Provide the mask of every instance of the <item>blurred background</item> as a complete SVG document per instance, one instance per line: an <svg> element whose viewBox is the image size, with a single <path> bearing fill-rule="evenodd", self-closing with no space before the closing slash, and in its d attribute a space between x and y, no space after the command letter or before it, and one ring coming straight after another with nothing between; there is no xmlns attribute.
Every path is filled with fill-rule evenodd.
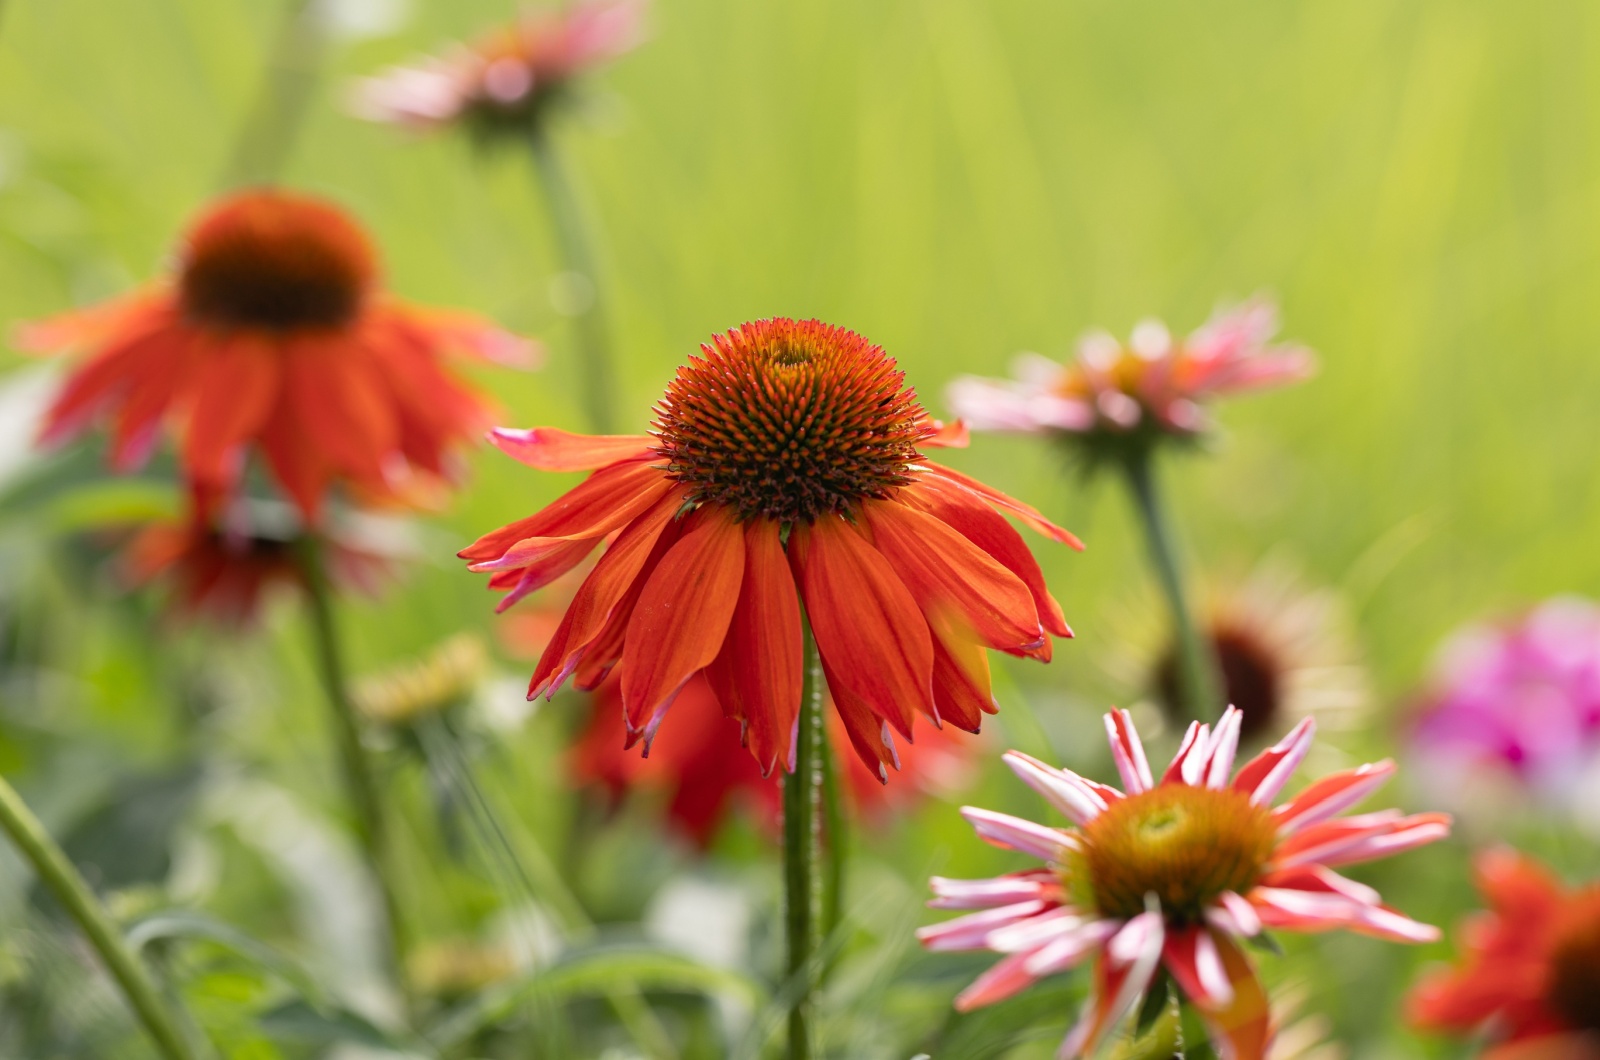
<svg viewBox="0 0 1600 1060"><path fill-rule="evenodd" d="M1471 0L1160 3L1150 0L658 0L646 45L599 74L556 129L599 246L628 430L642 430L673 368L713 333L763 315L820 316L883 344L936 415L957 374L1001 375L1019 350L1063 359L1091 326L1123 334L1148 315L1187 333L1221 303L1263 292L1279 300L1286 336L1318 351L1321 372L1309 384L1227 405L1215 446L1166 465L1185 550L1205 583L1273 564L1335 594L1370 712L1327 742L1334 765L1391 754L1439 644L1457 626L1562 593L1600 594L1594 412L1600 393L1600 10L1581 2L1517 5ZM120 507L162 503L131 485L108 491L92 458L40 485L24 428L38 363L8 352L0 440L0 764L126 918L182 907L197 917L152 943L207 1025L229 1024L238 1058L393 1054L363 1022L361 910L300 614L286 603L254 634L171 626L153 599L121 588L85 528ZM10 0L0 12L0 324L96 302L157 275L191 211L218 189L241 128L258 102L285 5L264 0ZM1083 555L1030 539L1078 637L1047 667L995 657L1000 712L963 782L857 834L849 893L856 925L832 993L829 1038L845 1057L1049 1056L1083 986L1068 979L975 1018L948 1018L948 999L985 961L921 955L914 942L929 872L978 875L1016 866L974 839L955 811L963 801L1037 816L1037 801L998 766L1007 745L1088 770L1108 769L1098 712L1150 697L1128 646L1160 621L1126 497L1038 439L983 435L948 461L1041 508L1088 543ZM771 840L752 814L736 815L704 855L668 833L647 796L601 811L571 777L566 750L584 707L571 694L531 709L481 577L462 572L453 551L573 485L482 449L461 498L414 529L418 556L396 588L342 610L358 672L382 671L461 631L478 631L495 654L459 737L519 842L540 844L594 921L758 981L776 968L777 876ZM314 95L284 182L337 199L371 228L400 296L482 312L549 347L541 371L473 370L511 425L584 428L555 249L523 154L359 122L344 109L349 79L476 34L516 11L491 0L336 0L317 51L301 54ZM405 816L405 885L420 936L469 966L453 990L504 977L541 944L539 902L508 901L461 822L461 796L398 741L387 780ZM145 1046L74 937L9 853L0 853L0 1054L22 1057L143 1057ZM1301 984L1350 1056L1455 1056L1400 1029L1398 999L1417 967L1451 952L1343 937L1287 940L1287 955L1261 958L1274 982ZM1467 849L1504 834L1576 875L1600 869L1593 836L1530 809L1366 874L1399 909L1447 926L1473 905ZM660 1005L691 1056L759 1055L759 1005L728 984L699 992L668 983ZM542 1000L570 1024L557 1045L535 1045L524 1003L459 1056L635 1056L581 990ZM343 994L351 1015L292 1001L283 975L217 934L231 924ZM1430 809L1428 793L1402 779L1389 802Z"/></svg>

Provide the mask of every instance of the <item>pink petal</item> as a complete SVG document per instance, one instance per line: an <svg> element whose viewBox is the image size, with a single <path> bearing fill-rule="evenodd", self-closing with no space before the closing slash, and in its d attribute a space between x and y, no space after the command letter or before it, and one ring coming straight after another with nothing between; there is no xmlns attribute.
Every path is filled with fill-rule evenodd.
<svg viewBox="0 0 1600 1060"><path fill-rule="evenodd" d="M963 807L960 812L984 840L1000 848L1021 851L1052 863L1060 863L1070 851L1076 849L1076 841L1068 834L1047 826L1008 815L973 807Z"/></svg>
<svg viewBox="0 0 1600 1060"><path fill-rule="evenodd" d="M1264 751L1240 770L1233 783L1234 789L1249 794L1253 805L1268 805L1276 798L1308 752L1315 734L1315 719L1307 717L1278 743Z"/></svg>
<svg viewBox="0 0 1600 1060"><path fill-rule="evenodd" d="M1100 787L1070 771L1053 768L1021 752L1010 751L1001 757L1017 776L1039 793L1054 807L1076 824L1085 825L1105 810L1109 804Z"/></svg>
<svg viewBox="0 0 1600 1060"><path fill-rule="evenodd" d="M992 932L1035 916L1051 908L1047 902L1035 900L985 910L919 929L916 936L926 948L936 951L946 951L990 948L989 938Z"/></svg>
<svg viewBox="0 0 1600 1060"><path fill-rule="evenodd" d="M1386 781L1396 770L1395 762L1387 759L1377 763L1364 765L1356 769L1334 774L1316 781L1292 799L1274 811L1280 836L1287 836L1303 828L1329 818L1358 803Z"/></svg>
<svg viewBox="0 0 1600 1060"><path fill-rule="evenodd" d="M1104 718L1112 753L1126 792L1131 795L1141 793L1155 786L1148 762L1130 713L1126 710L1116 710L1106 714Z"/></svg>
<svg viewBox="0 0 1600 1060"><path fill-rule="evenodd" d="M930 887L935 896L928 906L939 909L984 909L1024 901L1044 898L1059 888L1055 874L1046 869L985 879L970 880L936 877L930 878Z"/></svg>

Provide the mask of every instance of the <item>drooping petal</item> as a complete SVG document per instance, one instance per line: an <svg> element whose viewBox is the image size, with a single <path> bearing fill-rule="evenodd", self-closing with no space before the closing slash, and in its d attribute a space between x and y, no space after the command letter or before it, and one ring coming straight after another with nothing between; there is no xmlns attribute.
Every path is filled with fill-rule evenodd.
<svg viewBox="0 0 1600 1060"><path fill-rule="evenodd" d="M934 700L938 721L951 723L966 732L977 733L980 729L983 715L998 713L998 706L993 697L989 664L986 652L982 645L962 638L936 626L930 626L933 634L934 664L932 674Z"/></svg>
<svg viewBox="0 0 1600 1060"><path fill-rule="evenodd" d="M1107 945L1103 956L1096 964L1095 986L1082 1017L1063 1043L1057 1057L1065 1060L1092 1054L1106 1036L1116 1028L1148 987L1161 958L1164 939L1163 923L1159 913L1147 912L1129 920Z"/></svg>
<svg viewBox="0 0 1600 1060"><path fill-rule="evenodd" d="M821 656L830 670L830 687L839 690L832 677L909 739L911 708L933 717L932 680L933 654L930 630L914 599L883 556L839 518L828 515L809 526L797 525L791 531L789 551Z"/></svg>
<svg viewBox="0 0 1600 1060"><path fill-rule="evenodd" d="M1130 713L1126 710L1118 709L1106 714L1104 719L1113 756L1127 794L1132 795L1141 793L1153 787L1154 782L1145 752Z"/></svg>
<svg viewBox="0 0 1600 1060"><path fill-rule="evenodd" d="M393 405L384 399L381 375L366 353L338 337L304 337L286 342L282 351L284 395L295 411L297 422L306 435L303 444L315 445L328 462L350 477L374 487L382 486L385 459L398 446L398 426Z"/></svg>
<svg viewBox="0 0 1600 1060"><path fill-rule="evenodd" d="M666 533L682 501L681 493L674 491L657 500L656 505L621 531L580 587L541 656L530 681L529 696L552 695L571 674L589 645L602 631L658 547L662 554L678 537ZM627 615L618 623L625 628Z"/></svg>
<svg viewBox="0 0 1600 1060"><path fill-rule="evenodd" d="M160 317L130 332L95 355L71 374L45 414L40 430L39 441L44 444L55 444L74 436L86 427L95 416L124 393L130 381L145 375L144 367L148 360L173 344L185 342L183 334Z"/></svg>
<svg viewBox="0 0 1600 1060"><path fill-rule="evenodd" d="M959 1012L966 1012L1010 997L1031 985L1037 978L1026 969L1031 954L1017 953L1005 957L983 973L959 994L954 1001L954 1008Z"/></svg>
<svg viewBox="0 0 1600 1060"><path fill-rule="evenodd" d="M929 620L959 621L981 642L1001 651L1029 651L1042 645L1045 635L1037 618L1032 596L1021 580L943 521L909 506L892 501L870 501L862 505L861 514L879 552L885 557Z"/></svg>
<svg viewBox="0 0 1600 1060"><path fill-rule="evenodd" d="M663 557L644 588L630 618L626 634L626 656L622 669L622 695L630 735L643 732L648 753L649 741L671 701L683 684L717 657L738 602L745 565L744 533L732 511L718 507L703 507L692 518L696 523Z"/></svg>
<svg viewBox="0 0 1600 1060"><path fill-rule="evenodd" d="M899 770L900 763L888 722L846 684L822 657L822 668L834 706L853 749L866 767L883 784L887 783L889 770ZM786 765L791 771L794 767L794 748L793 743Z"/></svg>
<svg viewBox="0 0 1600 1060"><path fill-rule="evenodd" d="M545 587L572 570L586 558L600 543L600 538L583 538L568 542L564 547L552 550L526 566L497 572L490 578L490 588L509 590L496 606L496 613L502 613L532 592Z"/></svg>
<svg viewBox="0 0 1600 1060"><path fill-rule="evenodd" d="M1228 1001L1197 1002L1197 1007L1222 1060L1265 1060L1272 1041L1271 1015L1266 991L1241 948L1226 937L1210 932L1201 932L1219 960L1222 976L1229 984Z"/></svg>
<svg viewBox="0 0 1600 1060"><path fill-rule="evenodd" d="M1260 754L1240 770L1233 782L1233 789L1249 794L1253 805L1268 805L1276 798L1308 752L1315 734L1315 719L1307 717L1280 741Z"/></svg>
<svg viewBox="0 0 1600 1060"><path fill-rule="evenodd" d="M1071 637L1072 633L1057 602L1047 589L1039 564L1020 534L1004 517L979 496L957 485L924 476L900 494L905 503L917 505L953 528L1012 572L1027 586L1034 600L1037 617L1045 630L1056 636Z"/></svg>
<svg viewBox="0 0 1600 1060"><path fill-rule="evenodd" d="M1077 846L1074 837L1060 830L1005 814L969 806L961 808L961 814L974 828L982 839L997 847L1024 852L1051 863L1060 863Z"/></svg>
<svg viewBox="0 0 1600 1060"><path fill-rule="evenodd" d="M767 775L779 761L789 762L791 736L800 707L803 680L802 633L798 596L780 537L782 528L775 520L751 519L744 529L744 568L737 604L721 650L705 673L724 711L744 722L748 747Z"/></svg>
<svg viewBox="0 0 1600 1060"><path fill-rule="evenodd" d="M521 463L539 470L558 472L592 470L624 460L639 458L648 455L653 439L648 435L614 435L592 436L575 434L553 428L544 427L527 429L495 428L488 433L490 442Z"/></svg>
<svg viewBox="0 0 1600 1060"><path fill-rule="evenodd" d="M1167 932L1163 957L1164 964L1186 996L1199 1007L1214 1009L1225 1007L1233 1001L1233 988L1218 951L1218 947L1209 930L1198 927L1186 927Z"/></svg>
<svg viewBox="0 0 1600 1060"><path fill-rule="evenodd" d="M922 468L931 476L962 488L1010 514L1026 525L1047 537L1077 550L1082 550L1083 544L1075 535L1045 518L1038 510L953 469L941 465L926 463Z"/></svg>
<svg viewBox="0 0 1600 1060"><path fill-rule="evenodd" d="M240 447L260 430L277 401L281 375L281 353L268 338L243 331L227 342L207 351L198 363L193 402L184 445L184 461L190 473L199 479L219 483L232 483L241 465Z"/></svg>
<svg viewBox="0 0 1600 1060"><path fill-rule="evenodd" d="M1281 836L1288 836L1301 829L1336 815L1360 802L1392 776L1396 768L1394 761L1386 759L1377 763L1369 764L1317 780L1289 801L1275 809L1274 816Z"/></svg>
<svg viewBox="0 0 1600 1060"><path fill-rule="evenodd" d="M566 542L587 538L597 539L629 523L674 488L671 480L644 461L608 466L590 475L585 481L533 515L486 534L457 555L470 561L471 570L495 570L524 565Z"/></svg>

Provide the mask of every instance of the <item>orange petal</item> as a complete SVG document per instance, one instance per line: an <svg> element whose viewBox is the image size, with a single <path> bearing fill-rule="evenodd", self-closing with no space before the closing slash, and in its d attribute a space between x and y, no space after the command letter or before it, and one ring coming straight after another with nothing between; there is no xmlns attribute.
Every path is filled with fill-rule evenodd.
<svg viewBox="0 0 1600 1060"><path fill-rule="evenodd" d="M1003 509L1017 519L1043 535L1077 550L1082 550L1083 544L1075 535L1045 518L1038 510L953 469L940 465L927 463L922 466L930 476L953 484L982 498L995 507Z"/></svg>
<svg viewBox="0 0 1600 1060"><path fill-rule="evenodd" d="M931 677L934 655L929 627L912 596L885 558L838 516L827 515L808 526L798 524L791 530L789 553L822 658L848 691L909 738L913 708L934 717ZM842 687L829 680L837 699Z"/></svg>
<svg viewBox="0 0 1600 1060"><path fill-rule="evenodd" d="M384 459L398 447L398 426L395 410L382 383L382 377L365 351L342 335L298 339L285 349L285 394L308 444L317 446L325 461L359 483L381 491L384 486Z"/></svg>
<svg viewBox="0 0 1600 1060"><path fill-rule="evenodd" d="M780 523L759 517L745 525L744 571L738 601L720 653L705 672L723 711L745 723L746 744L767 775L778 761L789 762L792 731L799 710L803 683L802 634L798 595L782 546Z"/></svg>
<svg viewBox="0 0 1600 1060"><path fill-rule="evenodd" d="M39 435L41 443L53 443L75 436L102 409L113 403L133 385L152 376L148 366L154 361L158 364L165 351L188 341L184 331L157 323L131 330L74 370L47 411Z"/></svg>
<svg viewBox="0 0 1600 1060"><path fill-rule="evenodd" d="M1033 598L1038 619L1045 630L1057 636L1071 637L1072 633L1057 602L1049 592L1039 565L1023 538L1008 521L987 503L967 490L926 477L899 494L899 499L923 509L955 530L1004 566L1025 584Z"/></svg>
<svg viewBox="0 0 1600 1060"><path fill-rule="evenodd" d="M889 768L899 770L900 763L888 725L869 704L854 693L829 666L824 656L822 668L836 712L852 746L861 761L880 784L887 784ZM786 761L786 768L793 770L794 763L792 750Z"/></svg>
<svg viewBox="0 0 1600 1060"><path fill-rule="evenodd" d="M585 481L533 515L486 534L457 555L472 562L469 570L492 570L525 565L547 551L546 545L586 538L600 538L637 517L673 490L673 483L664 473L642 461L606 467L590 475Z"/></svg>
<svg viewBox="0 0 1600 1060"><path fill-rule="evenodd" d="M535 469L553 472L591 470L624 460L650 455L654 439L648 435L593 436L574 434L553 428L532 428L528 429L494 428L489 433L490 442L516 460Z"/></svg>
<svg viewBox="0 0 1600 1060"><path fill-rule="evenodd" d="M935 628L933 646L934 650L933 689L939 718L967 732L978 733L983 715L997 713L998 707L993 698L988 657L983 647L967 639L948 637Z"/></svg>
<svg viewBox="0 0 1600 1060"><path fill-rule="evenodd" d="M929 448L967 448L970 443L970 434L964 420L958 419L946 423L928 417L924 422L936 432L918 442L920 447Z"/></svg>
<svg viewBox="0 0 1600 1060"><path fill-rule="evenodd" d="M692 517L696 523L663 557L644 588L630 618L626 634L626 653L621 674L623 702L631 735L643 732L647 754L650 740L675 695L691 676L708 666L720 652L739 599L745 567L745 536L733 512L720 507L703 507Z"/></svg>
<svg viewBox="0 0 1600 1060"><path fill-rule="evenodd" d="M626 595L668 531L681 502L681 494L675 491L658 500L652 509L623 528L579 588L540 659L530 681L529 698L542 693L551 695L574 669L590 642L603 632L615 609L624 603Z"/></svg>
<svg viewBox="0 0 1600 1060"><path fill-rule="evenodd" d="M1035 651L1046 638L1037 618L1034 602L1026 586L1006 568L941 520L896 501L868 501L861 506L862 517L879 552L885 557L932 624L940 617L963 624L982 644L1004 651Z"/></svg>
<svg viewBox="0 0 1600 1060"><path fill-rule="evenodd" d="M277 401L281 376L281 356L273 341L254 333L239 332L226 342L204 352L197 366L193 403L186 430L184 458L188 471L198 480L230 485L240 470L240 447L259 433Z"/></svg>

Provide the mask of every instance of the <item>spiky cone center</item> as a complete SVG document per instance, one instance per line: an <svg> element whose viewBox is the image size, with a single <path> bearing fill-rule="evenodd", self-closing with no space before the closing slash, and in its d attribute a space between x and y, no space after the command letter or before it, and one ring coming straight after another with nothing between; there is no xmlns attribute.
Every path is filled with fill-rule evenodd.
<svg viewBox="0 0 1600 1060"><path fill-rule="evenodd" d="M1236 622L1219 619L1211 622L1205 632L1207 641L1213 650L1224 686L1225 701L1241 711L1241 738L1246 741L1276 731L1283 712L1287 664L1281 654L1256 631ZM1156 666L1153 676L1154 689L1163 706L1175 717L1182 702L1177 645L1168 646Z"/></svg>
<svg viewBox="0 0 1600 1060"><path fill-rule="evenodd" d="M1558 929L1550 960L1546 995L1549 1006L1574 1028L1600 1035L1600 884L1583 891L1572 904Z"/></svg>
<svg viewBox="0 0 1600 1060"><path fill-rule="evenodd" d="M850 514L867 499L887 497L910 482L913 469L922 459L916 445L931 433L924 411L885 351L851 331L817 322L778 318L749 323L717 337L678 371L657 408L654 433L668 473L687 488L690 501L733 509L741 519L761 517L789 523L810 522L827 513Z"/></svg>
<svg viewBox="0 0 1600 1060"><path fill-rule="evenodd" d="M179 291L185 315L201 323L224 328L260 328L275 331L344 325L356 315L376 276L375 254L364 232L341 209L315 198L266 190L239 193L214 206L188 233L180 256Z"/></svg>
<svg viewBox="0 0 1600 1060"><path fill-rule="evenodd" d="M1165 784L1115 802L1082 830L1082 848L1065 868L1065 884L1075 899L1108 917L1127 918L1145 912L1147 896L1154 895L1169 921L1196 924L1224 892L1247 893L1259 880L1277 842L1269 809L1253 805L1244 793L1175 784Z"/></svg>

